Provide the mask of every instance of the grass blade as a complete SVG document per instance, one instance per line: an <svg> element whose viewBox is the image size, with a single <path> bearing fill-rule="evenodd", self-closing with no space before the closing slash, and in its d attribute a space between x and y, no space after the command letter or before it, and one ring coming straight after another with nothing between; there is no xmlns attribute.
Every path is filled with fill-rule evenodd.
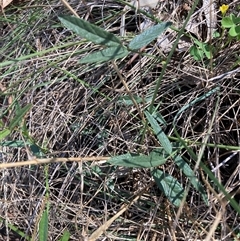
<svg viewBox="0 0 240 241"><path fill-rule="evenodd" d="M39 241L47 241L48 235L48 214L47 210L45 210L42 215L39 225Z"/></svg>
<svg viewBox="0 0 240 241"><path fill-rule="evenodd" d="M11 121L9 125L9 129L12 130L16 127L26 114L31 108L32 106L32 104L27 104L26 106L20 109L19 109L17 114Z"/></svg>
<svg viewBox="0 0 240 241"><path fill-rule="evenodd" d="M63 234L63 235L59 241L68 241L70 237L70 235L69 231L67 231L65 230Z"/></svg>
<svg viewBox="0 0 240 241"><path fill-rule="evenodd" d="M30 236L29 236L15 226L10 223L7 224L7 225L13 232L17 234L25 240L29 241L31 240ZM4 221L1 217L0 220L0 221Z"/></svg>
<svg viewBox="0 0 240 241"><path fill-rule="evenodd" d="M11 132L9 129L5 129L1 131L0 132L0 140L1 140L8 136Z"/></svg>

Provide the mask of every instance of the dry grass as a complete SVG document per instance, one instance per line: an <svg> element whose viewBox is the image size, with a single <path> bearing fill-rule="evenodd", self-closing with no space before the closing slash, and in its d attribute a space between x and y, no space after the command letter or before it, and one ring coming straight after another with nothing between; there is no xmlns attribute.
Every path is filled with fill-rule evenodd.
<svg viewBox="0 0 240 241"><path fill-rule="evenodd" d="M61 13L70 14L61 2L50 2L42 0L12 6L5 11L5 16L0 16L0 59L2 63L26 55L33 54L31 58L0 68L2 89L1 102L1 111L4 115L3 121L6 126L14 114L17 103L22 106L31 102L34 106L25 118L28 131L34 142L41 147L45 157L63 157L110 156L139 151L147 153L159 145L154 136L149 132L144 138L144 142L140 143L143 126L137 111L132 105L127 105L120 101L126 92L111 64L87 65L78 65L78 59L95 50L96 46L85 42L63 27L57 17ZM234 240L234 235L240 232L240 216L221 196L218 200L207 184L212 184L206 175L200 171L197 175L206 187L210 204L206 206L195 189L191 188L185 205L177 221L178 209L169 203L153 182L148 170L116 167L104 162L72 162L48 164L50 192L49 240L59 240L64 230L69 230L72 240L84 240L121 210L126 209L118 218L113 221L97 240ZM184 106L216 86L220 86L220 92L189 108L178 118L177 127L182 137L190 140L189 145L197 154L200 147L196 142L202 142L209 128L216 104L216 99L220 98L214 125L209 138L210 145L204 150L204 162L210 169L224 160L234 152L219 145L239 147L240 143L239 123L240 117L240 71L212 81L202 81L229 72L239 56L240 48L239 42L234 42L229 48L221 50L214 60L215 66L211 69L192 59L187 50L183 53L175 53L164 76L156 101L160 106L159 111L167 123L164 130L174 141L174 135L172 123L177 112ZM0 215L2 222L0 232L0 240L21 240L7 225L12 224L34 239L38 241L38 224L46 203L45 195L46 191L44 168L41 164L0 170ZM118 61L117 65L125 79L132 94L145 98L151 97L158 77L162 68L162 62L166 57L153 43L144 50L157 58L139 57L131 61L132 56ZM68 1L78 15L118 35L124 6L117 1ZM240 157L238 152L227 164L217 170L216 175L229 192L236 192L239 188L239 179ZM31 152L29 146L14 148L1 146L1 162L16 162L29 159ZM176 177L185 187L187 180L170 159L161 169ZM138 31L136 23L141 19L130 12L126 18L128 25L127 32L135 35ZM30 142L19 127L7 140ZM171 11L176 3L166 0L162 6L165 11ZM182 154L193 168L194 164L184 150ZM141 111L147 108L147 104L140 104ZM232 7L239 5L240 1L236 1ZM137 199L128 206L121 206L130 202ZM239 192L235 197L239 203ZM51 48L51 52L41 52ZM175 19L181 18L176 14Z"/></svg>

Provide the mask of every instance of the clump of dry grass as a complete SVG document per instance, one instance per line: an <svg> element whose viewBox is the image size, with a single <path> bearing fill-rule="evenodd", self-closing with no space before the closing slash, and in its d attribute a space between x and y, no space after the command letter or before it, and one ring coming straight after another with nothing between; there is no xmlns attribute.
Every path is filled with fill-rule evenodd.
<svg viewBox="0 0 240 241"><path fill-rule="evenodd" d="M32 103L33 107L26 117L27 131L35 144L42 148L42 155L46 157L65 157L110 156L130 152L140 152L148 153L159 145L152 133L147 133L142 144L140 143L143 126L135 108L121 101L126 92L111 64L87 65L79 65L78 60L96 49L93 45L85 42L63 27L57 18L60 13L68 13L67 9L59 2L51 3L40 1L27 3L20 7L13 6L5 11L5 16L0 19L1 39L0 43L2 64L6 61L29 55L33 57L1 68L1 83L4 87L1 97L2 124L7 125L15 113L17 102L21 105ZM59 240L64 230L69 230L72 240L86 240L91 234L124 208L122 204L127 204L137 197L136 201L127 206L127 210L110 225L97 240L202 240L207 238L212 229L214 232L208 240L233 240L234 234L239 233L239 214L226 203L224 197L217 198L207 184L211 182L206 175L199 170L198 177L206 186L210 204L206 206L194 189L190 189L184 209L178 214L178 209L171 205L159 190L149 174L149 170L115 167L104 161L79 163L71 162L49 164L48 174L50 189L49 240ZM160 105L159 111L166 121L165 132L174 140L172 122L177 112L184 106L216 86L220 86L220 92L186 110L179 117L176 124L181 137L189 140L189 146L197 153L210 125L216 104L216 98L220 99L214 123L214 128L210 131L209 143L204 153L205 163L210 169L225 160L232 152L229 147L239 146L239 80L240 76L239 71L212 81L207 80L228 72L239 56L239 41L220 51L214 60L216 65L211 69L192 59L187 51L183 53L175 53L164 76L155 103ZM3 224L0 232L2 240L15 240L20 237L11 231L9 224L13 224L21 231L37 240L38 223L46 203L45 196L46 190L44 168L40 165L35 165L1 170L1 201L0 216ZM166 57L153 43L144 50L157 58L139 57L132 59L133 55L116 63L133 94L145 98L151 97L158 77L162 69L162 61ZM124 6L120 1L94 2L88 1L68 2L80 16L116 34L120 33L120 24ZM239 154L236 154L228 163L217 170L216 175L230 193L239 201ZM22 141L26 143L25 147L12 148L2 145L1 162L15 162L28 159L31 152L26 134L19 127L7 140ZM127 32L134 35L139 31L138 25L142 18L133 11L126 16ZM173 162L169 161L161 168L175 177L184 185L187 181L185 176L180 172ZM169 11L177 4L174 0L164 4L164 11ZM187 152L183 151L182 156L186 158L193 169L194 165ZM146 103L138 104L142 110L148 108Z"/></svg>

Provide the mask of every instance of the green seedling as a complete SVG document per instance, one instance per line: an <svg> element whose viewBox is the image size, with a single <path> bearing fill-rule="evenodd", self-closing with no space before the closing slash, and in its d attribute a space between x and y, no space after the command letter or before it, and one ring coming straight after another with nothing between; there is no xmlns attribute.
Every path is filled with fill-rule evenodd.
<svg viewBox="0 0 240 241"><path fill-rule="evenodd" d="M118 59L125 57L132 52L135 52L150 43L165 31L169 27L173 24L170 22L163 22L152 27L146 30L132 39L128 46L123 45L121 39L115 35L101 28L82 19L71 16L60 16L59 19L66 27L74 32L78 35L88 40L88 41L98 45L103 49L100 50L88 55L80 60L80 63L100 63Z"/></svg>
<svg viewBox="0 0 240 241"><path fill-rule="evenodd" d="M174 206L180 206L181 203L185 194L185 190L176 178L167 173L164 172L158 168L171 158L179 168L186 176L190 181L194 188L199 191L203 199L207 203L206 193L201 184L198 180L190 166L185 162L181 156L177 154L179 148L174 146L174 143L171 143L166 135L160 126L163 118L160 118L160 123L158 122L160 117L151 112L145 111L144 113L154 133L161 144L162 148L157 148L148 155L138 154L132 154L128 153L123 155L112 157L109 162L114 165L119 166L142 168L149 168L156 183L159 188ZM173 23L169 22L163 22L147 29L142 33L133 38L126 47L117 36L108 32L101 28L88 22L78 18L70 16L60 16L59 19L66 27L82 37L95 44L99 45L102 49L86 56L80 60L80 63L100 63L126 57L130 52L136 52L150 43L166 30ZM200 48L207 57L210 57L208 46L196 41L199 48Z"/></svg>

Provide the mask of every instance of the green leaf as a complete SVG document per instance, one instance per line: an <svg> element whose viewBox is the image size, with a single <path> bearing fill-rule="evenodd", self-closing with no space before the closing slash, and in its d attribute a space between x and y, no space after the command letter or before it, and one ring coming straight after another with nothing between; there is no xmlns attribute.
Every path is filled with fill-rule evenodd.
<svg viewBox="0 0 240 241"><path fill-rule="evenodd" d="M80 60L79 62L82 63L96 63L105 62L110 60L122 58L128 55L129 52L128 51L126 48L119 45L118 47L110 47L93 53L88 55Z"/></svg>
<svg viewBox="0 0 240 241"><path fill-rule="evenodd" d="M194 173L194 172L190 167L183 159L183 158L178 155L177 156L173 158L175 162L178 166L183 172L187 178L189 178L190 181L194 188L201 194L202 198L206 204L207 205L208 205L208 201L206 192L204 188L201 184L200 182Z"/></svg>
<svg viewBox="0 0 240 241"><path fill-rule="evenodd" d="M21 107L18 100L15 102L15 107L14 105L15 109L15 114L18 115L21 113Z"/></svg>
<svg viewBox="0 0 240 241"><path fill-rule="evenodd" d="M16 116L12 119L9 125L9 129L12 131L19 123L30 109L31 109L32 105L33 104L27 104L26 106L22 108L17 111L18 112Z"/></svg>
<svg viewBox="0 0 240 241"><path fill-rule="evenodd" d="M47 241L48 235L48 214L47 210L45 210L42 215L39 225L39 241Z"/></svg>
<svg viewBox="0 0 240 241"><path fill-rule="evenodd" d="M201 61L202 60L204 56L204 52L196 47L197 46L191 46L190 51L191 56L197 61Z"/></svg>
<svg viewBox="0 0 240 241"><path fill-rule="evenodd" d="M160 158L164 158L164 162L161 162L160 165L164 164L169 157L170 157L164 149L165 148L159 147L161 148L157 148L152 151L151 151L149 155L151 159L156 159L156 160Z"/></svg>
<svg viewBox="0 0 240 241"><path fill-rule="evenodd" d="M211 49L209 45L208 44L204 44L203 47L203 51L205 55L208 59L211 59Z"/></svg>
<svg viewBox="0 0 240 241"><path fill-rule="evenodd" d="M235 37L239 35L240 35L240 26L235 26L235 25L231 27L229 31L229 35L233 37Z"/></svg>
<svg viewBox="0 0 240 241"><path fill-rule="evenodd" d="M119 97L118 101L116 102L121 103L122 103L128 106L130 105L134 105L130 96L126 95L127 96L123 96ZM149 98L144 98L138 96L138 95L134 95L132 96L136 102L137 103L147 103L151 102L151 97Z"/></svg>
<svg viewBox="0 0 240 241"><path fill-rule="evenodd" d="M0 146L5 146L15 148L19 148L27 146L25 145L29 145L32 143L28 142L25 142L20 140L17 140L13 141L5 141L0 143Z"/></svg>
<svg viewBox="0 0 240 241"><path fill-rule="evenodd" d="M213 34L213 38L219 38L221 36L219 32L217 31L216 30Z"/></svg>
<svg viewBox="0 0 240 241"><path fill-rule="evenodd" d="M64 25L65 27L74 32L78 35L96 44L98 44L106 46L117 46L121 44L121 42L119 38L118 38L113 34L108 32L101 28L82 19L71 16L60 16L59 19Z"/></svg>
<svg viewBox="0 0 240 241"><path fill-rule="evenodd" d="M166 121L160 113L156 110L154 110L152 114L152 116L155 120L156 118L156 121L162 125L167 126L167 122Z"/></svg>
<svg viewBox="0 0 240 241"><path fill-rule="evenodd" d="M154 169L152 172L152 175L157 185L161 191L162 191L172 204L178 207L179 207L183 198L184 194L184 190L180 183L173 177L170 175L158 169Z"/></svg>
<svg viewBox="0 0 240 241"><path fill-rule="evenodd" d="M36 144L31 144L30 147L31 151L35 157L36 156L38 158L45 158L46 156L42 151L40 147Z"/></svg>
<svg viewBox="0 0 240 241"><path fill-rule="evenodd" d="M224 17L221 21L221 23L222 27L227 28L231 28L234 24L231 17Z"/></svg>
<svg viewBox="0 0 240 241"><path fill-rule="evenodd" d="M240 22L240 17L237 17L233 14L230 15L232 20L235 25L238 25Z"/></svg>
<svg viewBox="0 0 240 241"><path fill-rule="evenodd" d="M157 138L166 152L170 155L172 152L172 145L168 138L165 134L162 129L157 122L148 111L146 111L144 112L154 132L154 133L157 137Z"/></svg>
<svg viewBox="0 0 240 241"><path fill-rule="evenodd" d="M113 157L109 160L110 163L114 165L128 167L145 168L149 168L158 166L164 164L167 160L168 156L166 153L159 151L153 151L155 152L151 152L150 155L146 156L148 155L130 154L130 153Z"/></svg>
<svg viewBox="0 0 240 241"><path fill-rule="evenodd" d="M8 136L11 132L9 129L5 129L1 131L0 132L0 140L1 140Z"/></svg>
<svg viewBox="0 0 240 241"><path fill-rule="evenodd" d="M142 33L136 36L129 44L129 48L133 50L139 49L149 44L150 43L166 30L168 27L172 25L172 23L170 22L163 22L161 23L149 28Z"/></svg>
<svg viewBox="0 0 240 241"><path fill-rule="evenodd" d="M131 105L133 105L134 104L130 96L121 96L118 100L119 103L123 103L128 106ZM140 103L144 102L144 99L136 95L131 96L133 97L136 102L136 103Z"/></svg>
<svg viewBox="0 0 240 241"><path fill-rule="evenodd" d="M200 49L203 49L204 43L196 39L194 39L194 43L198 46L199 46Z"/></svg>
<svg viewBox="0 0 240 241"><path fill-rule="evenodd" d="M70 235L69 231L64 231L63 235L59 241L68 241L70 237Z"/></svg>

